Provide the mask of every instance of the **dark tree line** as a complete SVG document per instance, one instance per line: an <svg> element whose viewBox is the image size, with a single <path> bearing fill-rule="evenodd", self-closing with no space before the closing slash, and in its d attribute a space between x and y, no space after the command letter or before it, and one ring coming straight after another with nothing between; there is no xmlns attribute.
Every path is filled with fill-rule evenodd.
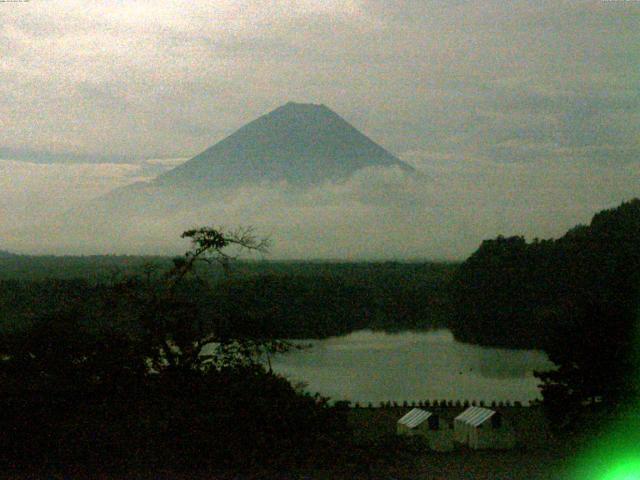
<svg viewBox="0 0 640 480"><path fill-rule="evenodd" d="M452 304L454 314L450 324L457 338L479 344L544 349L559 368L556 372L539 373L545 402L559 422L575 422L585 410L612 409L638 398L639 393L636 370L640 366L638 354L640 311L640 200L634 199L615 208L597 213L588 226L577 226L557 240L538 240L528 243L521 237L499 238L487 241L459 268L452 284Z"/></svg>
<svg viewBox="0 0 640 480"><path fill-rule="evenodd" d="M235 315L234 328L288 338L321 338L338 335L365 328L392 331L407 329L426 329L446 326L448 311L445 284L456 268L455 264L410 263L365 263L361 264L277 262L251 263L235 262L230 265L230 274L225 276L216 266L200 265L198 278L186 277L175 294L184 294L189 300L198 304L197 314L204 319L224 312L227 317ZM21 273L17 278L0 280L0 325L7 326L28 323L36 315L48 312L64 298L80 298L89 305L96 302L116 279L133 276L140 280L171 267L164 262L149 264L139 263L131 274L109 275L109 269L93 268L91 263L85 263L84 278L44 279L37 274L41 259L29 258L21 270L32 264L36 271L31 277ZM79 267L63 274L70 275L83 270Z"/></svg>
<svg viewBox="0 0 640 480"><path fill-rule="evenodd" d="M86 433L105 443L104 452L126 440L130 418L140 436L131 451L141 447L147 456L167 460L163 447L188 431L201 432L181 443L187 450L205 439L200 427L228 421L231 436L257 450L254 458L277 459L268 445L279 445L276 439L232 429L235 413L249 426L263 418L274 422L272 434L279 434L275 424L297 428L271 411L249 408L247 403L231 401L214 410L197 410L213 404L210 396L225 389L251 392L245 400L269 388L285 410L289 402L317 424L297 423L318 433L304 442L336 440L332 432L344 432L344 427L333 423L342 417L321 401L300 394L255 361L259 355L286 349L280 338L326 337L364 328L395 330L447 326L461 340L482 345L545 349L559 370L539 374L546 406L559 422L575 422L586 409L612 409L638 396L637 353L640 286L640 199L597 214L589 226L577 226L558 239L526 242L523 237L487 239L462 265L432 264L256 264L234 268L226 251L231 246L263 248L248 231L226 237L216 230L195 230L185 233L194 243L189 254L168 266L165 262L137 270L136 274L77 280L4 280L0 285L2 384L7 385L5 418L13 435L22 435L20 425L33 415L32 425L48 425L29 434L35 441L14 442L5 434L4 453L33 444L33 452L56 452L52 458L63 458L64 451L83 448L84 442L73 443L71 429L88 421ZM105 405L126 409L109 413L108 419L95 426ZM217 344L214 356L202 356L204 345ZM67 432L68 440L47 437L49 431ZM240 460L229 451L215 458L230 462ZM197 425L190 422L187 411L196 412ZM31 458L28 453L15 451L16 458ZM50 448L37 448L38 442L50 442ZM32 261L10 256L8 262ZM171 426L168 417L185 422ZM212 270L205 258L220 266ZM91 259L101 265L105 259Z"/></svg>
<svg viewBox="0 0 640 480"><path fill-rule="evenodd" d="M250 468L256 465L281 468L304 465L316 465L338 458L349 437L343 406L330 407L325 398L301 393L281 377L268 370L259 359L261 354L286 349L288 345L271 336L252 335L233 328L234 317L223 311L211 316L201 315L196 287L203 292L213 287L197 276L197 264L212 261L228 264L228 248L235 246L246 249L261 249L265 246L248 231L224 233L211 228L184 232L193 242L193 249L175 262L169 270L89 288L85 283L48 284L43 291L50 293L44 310L35 312L28 323L6 325L0 334L0 424L0 458L6 468L65 469L77 464L95 469L170 468Z"/></svg>

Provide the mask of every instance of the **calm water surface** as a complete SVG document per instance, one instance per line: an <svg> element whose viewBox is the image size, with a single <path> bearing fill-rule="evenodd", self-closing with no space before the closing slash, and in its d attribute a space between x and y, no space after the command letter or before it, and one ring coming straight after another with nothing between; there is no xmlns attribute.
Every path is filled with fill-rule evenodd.
<svg viewBox="0 0 640 480"><path fill-rule="evenodd" d="M429 332L406 332L391 334L382 332L360 331L345 336L302 342L313 345L310 349L289 352L278 356L272 361L274 370L285 375L293 382L304 382L308 391L330 397L334 400L346 399L363 403L387 401L450 400L520 401L524 403L540 397L537 386L539 382L533 375L533 370L548 370L553 366L544 352L487 348L458 343L447 329Z"/></svg>

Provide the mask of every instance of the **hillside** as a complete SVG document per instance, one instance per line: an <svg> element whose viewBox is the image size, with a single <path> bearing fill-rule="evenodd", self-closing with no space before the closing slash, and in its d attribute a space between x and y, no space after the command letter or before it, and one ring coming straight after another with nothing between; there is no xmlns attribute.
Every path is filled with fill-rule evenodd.
<svg viewBox="0 0 640 480"><path fill-rule="evenodd" d="M527 348L546 348L558 329L572 327L575 333L584 327L585 317L596 315L606 330L623 325L620 336L628 339L632 332L624 329L625 321L635 317L640 300L640 199L634 199L617 207L597 213L588 226L576 226L559 239L535 240L529 243L521 236L507 238L500 236L492 240L485 240L477 251L465 261L457 272L453 283L454 301L454 313L451 325L457 339L482 345Z"/></svg>

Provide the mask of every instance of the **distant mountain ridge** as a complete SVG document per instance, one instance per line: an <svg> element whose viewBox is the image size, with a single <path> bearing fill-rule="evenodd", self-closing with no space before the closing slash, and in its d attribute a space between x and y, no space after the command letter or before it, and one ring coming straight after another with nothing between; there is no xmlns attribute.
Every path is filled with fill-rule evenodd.
<svg viewBox="0 0 640 480"><path fill-rule="evenodd" d="M354 206L366 212L379 211L390 204L401 205L404 212L414 208L411 191L405 192L397 179L426 180L425 176L367 137L326 106L290 102L250 122L195 157L149 181L141 181L112 190L106 194L75 207L44 225L12 232L13 240L6 247L27 251L94 254L99 253L174 254L181 244L180 235L186 229L217 222L251 225L281 239L286 239L285 225L290 218L302 230L308 225L317 232L305 238L318 239L341 224L347 229L363 218L358 216L349 221ZM342 183L351 195L328 186L324 200L318 200L323 183ZM304 258L307 254L296 251L298 243L291 242L292 256ZM333 243L318 240L321 249ZM42 248L43 238L53 247Z"/></svg>
<svg viewBox="0 0 640 480"><path fill-rule="evenodd" d="M139 182L118 188L95 200L86 208L94 223L110 224L113 219L122 218L127 222L133 215L162 218L182 210L192 210L204 205L220 203L226 195L234 195L234 188L269 183L272 189L280 189L282 182L295 188L305 188L326 182L346 180L359 170L374 167L395 167L411 175L422 176L419 172L374 142L326 106L290 102L250 122L216 144L182 164L160 175L151 181Z"/></svg>
<svg viewBox="0 0 640 480"><path fill-rule="evenodd" d="M267 181L285 181L297 185L311 185L327 180L335 180L345 178L362 168L374 166L390 167L395 166L407 171L414 171L414 169L374 142L326 106L290 102L247 124L229 136L183 164L159 176L153 183L160 185L190 185L226 186Z"/></svg>

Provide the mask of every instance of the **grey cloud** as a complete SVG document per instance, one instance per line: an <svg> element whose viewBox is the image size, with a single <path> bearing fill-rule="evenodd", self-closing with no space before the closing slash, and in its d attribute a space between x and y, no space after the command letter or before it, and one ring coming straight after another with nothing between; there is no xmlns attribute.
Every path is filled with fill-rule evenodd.
<svg viewBox="0 0 640 480"><path fill-rule="evenodd" d="M581 160L545 161L537 164L503 163L467 158L447 158L422 164L423 171L436 180L422 181L396 169L376 168L362 170L346 181L327 184L303 191L282 184L250 186L221 192L204 202L183 205L177 202L168 212L162 209L154 213L156 206L138 207L120 219L104 219L110 230L97 234L94 222L96 212L92 207L86 219L74 213L73 223L57 226L62 235L55 237L56 227L36 240L28 235L17 236L11 221L0 225L5 247L34 252L121 253L178 253L183 247L178 236L184 229L203 224L234 226L254 225L260 234L269 235L274 242L271 258L417 258L460 259L471 253L483 239L502 234L523 234L529 237L556 237L577 223L586 223L596 211L616 204L635 195L640 174L639 164L610 166ZM137 166L79 166L69 165L25 166L24 162L0 163L13 176L22 175L28 188L23 195L4 191L0 197L0 210L4 209L3 219L30 214L32 219L44 218L65 206L82 205L93 195L133 181L143 171ZM30 198L29 190L40 192L43 184L55 202L44 203L34 212L24 208ZM86 181L69 191L68 181L81 175ZM166 166L172 165L167 161L159 161Z"/></svg>
<svg viewBox="0 0 640 480"><path fill-rule="evenodd" d="M118 164L127 163L132 163L138 159L124 156L78 153L71 151L48 151L25 148L20 148L0 147L0 159L9 159L41 164L51 164L60 163L65 164L74 163L78 164L87 163L93 164L108 163L114 163Z"/></svg>
<svg viewBox="0 0 640 480"><path fill-rule="evenodd" d="M316 208L308 198L296 198L299 224L288 225L299 239L322 234L322 222L309 222L307 214L338 222L346 233L360 216L383 230L389 218L398 217L399 231L411 231L414 254L425 241L423 229L437 232L432 251L454 256L469 250L481 237L524 230L541 236L555 234L591 213L637 193L638 163L640 159L640 72L640 31L636 27L640 13L639 2L559 1L494 1L480 2L420 0L393 2L378 0L280 3L222 1L129 2L67 0L0 7L0 156L42 163L137 164L112 186L152 176L166 167L142 161L156 157L192 157L254 118L290 100L326 104L386 148L427 171L439 187L409 185L389 174L357 177L346 186L336 185L313 194L327 204ZM288 216L280 213L284 202L262 192L254 192L273 213L269 220L253 217L269 228L284 228ZM43 203L47 195L35 187L58 189L15 170L11 181ZM15 220L28 220L28 209L13 205L5 193L3 200ZM57 196L64 205L92 196L84 189L82 194ZM346 201L355 213L342 219L336 207ZM219 215L240 215L239 204ZM390 197L403 199L385 207ZM381 249L387 244L380 238L374 241ZM559 178L571 186L563 191ZM344 240L345 251L356 252ZM557 206L578 201L580 206ZM376 216L374 206L387 214Z"/></svg>
<svg viewBox="0 0 640 480"><path fill-rule="evenodd" d="M266 6L260 4L232 17L233 29L219 30L208 2L195 5L183 1L161 9L146 22L141 18L122 18L125 6L113 1L101 10L96 4L65 3L55 9L29 5L33 15L9 16L2 31L14 42L4 53L12 72L19 68L26 74L16 80L18 107L0 104L10 134L0 140L7 147L32 140L43 146L57 142L111 155L193 155L251 118L290 99L327 103L395 152L426 147L442 150L447 138L454 138L461 151L473 146L481 135L483 143L500 142L513 136L502 123L483 128L490 121L477 110L494 110L507 114L554 115L565 124L566 142L584 146L579 137L594 137L593 121L596 112L633 112L639 100L631 94L639 76L627 68L628 79L622 83L617 71L603 71L610 57L636 59L638 42L604 42L604 38L627 38L638 33L626 28L638 10L635 6L595 8L584 2L454 2L401 2L391 7L388 2L366 1L350 15L331 5L319 11L302 6L290 15L278 10L270 15ZM600 45L600 54L583 58L576 73L576 52L584 51L588 44ZM583 97L539 91L559 86L566 92L581 87ZM43 64L44 36L51 47L49 61ZM136 11L151 4L136 2L125 7ZM523 132L517 138L538 138L538 131ZM598 141L606 141L611 132L596 136ZM82 121L100 127L82 129ZM571 17L573 23L559 21Z"/></svg>

